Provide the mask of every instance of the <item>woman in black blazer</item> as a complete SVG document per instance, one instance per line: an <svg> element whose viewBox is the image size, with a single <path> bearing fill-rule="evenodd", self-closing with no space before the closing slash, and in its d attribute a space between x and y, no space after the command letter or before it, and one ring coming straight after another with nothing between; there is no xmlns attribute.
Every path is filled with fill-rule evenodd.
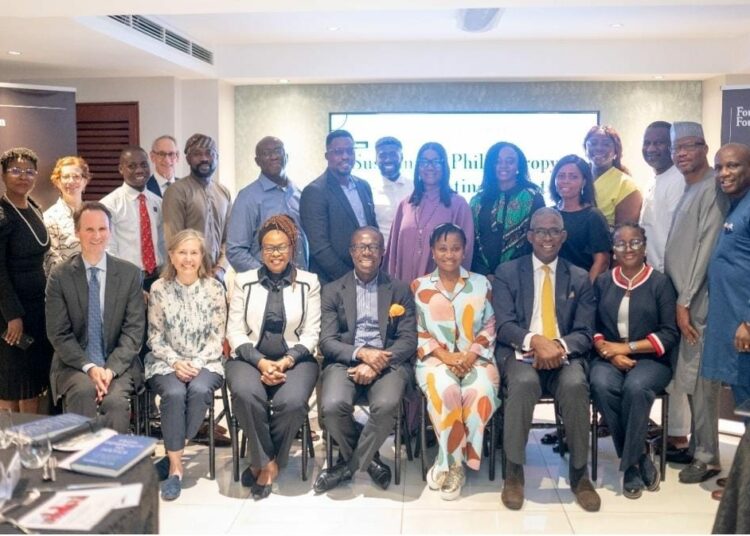
<svg viewBox="0 0 750 536"><path fill-rule="evenodd" d="M680 340L675 318L676 293L669 278L645 263L646 232L636 223L625 223L616 228L613 236L614 250L619 265L598 277L595 283L595 294L597 298L597 332L594 338L594 347L598 356L591 363L590 382L593 399L610 429L617 454L621 459L620 470L624 471L623 494L630 499L639 499L644 488L653 491L658 490L660 479L659 471L645 450L645 444L649 414L655 397L665 389L672 376L669 352Z"/></svg>

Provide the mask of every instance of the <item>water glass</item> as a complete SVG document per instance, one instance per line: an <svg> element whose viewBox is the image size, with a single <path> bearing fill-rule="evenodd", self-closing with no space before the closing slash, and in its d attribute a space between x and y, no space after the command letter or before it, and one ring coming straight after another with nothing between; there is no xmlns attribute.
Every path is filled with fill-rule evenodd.
<svg viewBox="0 0 750 536"><path fill-rule="evenodd" d="M13 440L12 436L8 432L9 428L13 425L12 420L12 412L8 409L0 409L0 449L4 449L9 447Z"/></svg>
<svg viewBox="0 0 750 536"><path fill-rule="evenodd" d="M21 435L17 438L17 447L21 463L25 468L32 469L37 469L43 467L47 462L51 454L52 448L49 439L45 439L34 441L33 442L29 436Z"/></svg>

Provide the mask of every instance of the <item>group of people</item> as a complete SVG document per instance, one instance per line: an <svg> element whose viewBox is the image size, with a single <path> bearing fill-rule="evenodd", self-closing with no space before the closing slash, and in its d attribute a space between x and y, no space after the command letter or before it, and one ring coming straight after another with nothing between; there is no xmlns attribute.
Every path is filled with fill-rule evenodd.
<svg viewBox="0 0 750 536"><path fill-rule="evenodd" d="M226 380L235 414L248 440L249 463L241 478L257 500L268 496L309 409L308 400L319 382L320 421L339 449L338 461L320 472L312 489L325 493L363 471L383 490L391 483L391 470L378 454L413 383L422 391L437 439L438 454L426 484L448 501L460 496L467 468L479 470L486 425L501 405L506 476L501 500L510 510L523 507L525 448L535 405L542 395L553 396L560 407L569 451L569 481L578 503L588 512L600 509L600 499L587 474L590 400L610 429L623 474L623 494L631 499L658 488L659 473L646 448L648 414L656 396L668 388L676 413L670 454L684 464L679 480L697 484L719 473L718 395L721 382L731 384L738 404L750 397L750 378L744 353L750 351L746 306L750 291L737 284L750 269L750 148L735 143L720 148L711 167L701 125L691 122L651 123L644 134L643 156L657 175L644 199L622 164L622 142L613 128L593 126L584 139L586 158L568 154L556 162L549 185L555 207L545 207L540 190L530 181L526 157L517 145L501 141L488 149L481 188L469 203L450 189L447 152L434 141L420 147L412 183L401 174L402 148L396 137L383 138L376 143L376 159L384 180L374 187L351 174L355 163L354 138L344 130L331 131L326 140L326 171L300 191L286 175L287 156L282 140L269 136L257 142L255 160L262 173L232 201L228 191L213 179L218 159L215 141L202 134L192 135L183 149L191 174L176 181L173 173L180 156L174 137L158 137L148 155L140 146L122 149L119 168L124 184L98 202L81 200L91 173L79 157L60 158L51 177L62 198L43 214L29 196L37 176L37 156L29 149L11 149L0 157L6 193L0 203L0 329L0 407L35 412L46 389L66 410L97 418L120 432L128 431L131 397L143 381L159 396L166 457L157 463L164 500L180 496L184 442L196 435L215 391ZM370 408L366 425L354 421L354 406L365 400Z"/></svg>

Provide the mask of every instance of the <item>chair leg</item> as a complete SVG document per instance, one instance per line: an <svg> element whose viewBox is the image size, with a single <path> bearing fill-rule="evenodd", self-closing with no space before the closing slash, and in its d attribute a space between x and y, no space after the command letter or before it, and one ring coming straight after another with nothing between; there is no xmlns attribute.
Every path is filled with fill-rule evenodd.
<svg viewBox="0 0 750 536"><path fill-rule="evenodd" d="M427 418L426 399L423 395L422 400L420 414L420 444L422 481L426 481L427 467L426 457L427 455L427 441L426 437L427 431Z"/></svg>
<svg viewBox="0 0 750 536"><path fill-rule="evenodd" d="M406 416L406 401L402 402L401 410L403 413L404 417L402 420L401 428L403 440L406 448L407 460L412 462L414 457L412 450L412 440Z"/></svg>
<svg viewBox="0 0 750 536"><path fill-rule="evenodd" d="M212 403L209 407L208 415L209 417L209 436L208 440L209 444L209 476L210 480L215 480L216 470L215 424L215 411L212 398Z"/></svg>
<svg viewBox="0 0 750 536"><path fill-rule="evenodd" d="M401 431L403 419L403 407L400 407L397 413L397 418L394 433L394 448L395 452L394 461L394 481L396 485L400 485L401 473L401 444L402 440L401 435Z"/></svg>
<svg viewBox="0 0 750 536"><path fill-rule="evenodd" d="M314 459L315 457L314 445L313 436L311 425L308 417L306 417L307 421L308 448L309 459Z"/></svg>
<svg viewBox="0 0 750 536"><path fill-rule="evenodd" d="M591 461L592 481L596 483L598 476L598 411L592 401L591 410Z"/></svg>
<svg viewBox="0 0 750 536"><path fill-rule="evenodd" d="M490 436L489 449L490 449L489 456L489 480L494 482L496 474L496 460L497 438L497 411L492 416L489 422L489 432Z"/></svg>
<svg viewBox="0 0 750 536"><path fill-rule="evenodd" d="M662 403L661 414L662 432L661 441L660 462L659 460L660 465L661 481L665 481L666 477L666 456L668 441L668 431L669 421L668 417L669 409L669 394L665 394L661 397Z"/></svg>
<svg viewBox="0 0 750 536"><path fill-rule="evenodd" d="M246 456L246 451L248 443L248 439L245 434L242 430L240 437L240 450L239 454L240 458L245 458Z"/></svg>
<svg viewBox="0 0 750 536"><path fill-rule="evenodd" d="M329 432L326 430L324 435L325 439L326 447L326 459L327 469L331 469L333 466L333 449L332 438Z"/></svg>
<svg viewBox="0 0 750 536"><path fill-rule="evenodd" d="M232 431L231 438L232 454L233 476L235 482L239 481L240 477L239 470L239 461L240 457L239 452L239 427L235 416L233 414L230 418L230 427Z"/></svg>
<svg viewBox="0 0 750 536"><path fill-rule="evenodd" d="M301 477L303 481L307 481L308 451L308 443L310 439L310 434L309 430L310 426L308 417L306 416L304 421L303 421L301 433L302 442L301 457L301 473L302 471Z"/></svg>
<svg viewBox="0 0 750 536"><path fill-rule="evenodd" d="M566 439L564 433L564 428L562 422L560 409L557 400L554 401L555 424L558 437L559 454L562 459L565 455L567 448Z"/></svg>

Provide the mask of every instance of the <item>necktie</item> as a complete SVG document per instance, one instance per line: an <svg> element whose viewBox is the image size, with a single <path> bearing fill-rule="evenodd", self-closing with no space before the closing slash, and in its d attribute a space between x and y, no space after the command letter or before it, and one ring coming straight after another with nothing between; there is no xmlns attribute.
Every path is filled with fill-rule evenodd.
<svg viewBox="0 0 750 536"><path fill-rule="evenodd" d="M542 324L543 336L551 340L557 337L557 332L555 308L552 280L550 274L551 270L548 265L543 265L544 277L542 288L542 303L541 301Z"/></svg>
<svg viewBox="0 0 750 536"><path fill-rule="evenodd" d="M104 366L105 362L104 356L103 343L102 316L100 302L100 284L98 278L98 268L94 267L89 269L90 275L89 281L88 304L88 318L87 331L88 343L86 349L86 353L91 362L98 366Z"/></svg>
<svg viewBox="0 0 750 536"><path fill-rule="evenodd" d="M151 229L151 224L147 206L145 194L142 193L138 195L139 205L140 229L141 257L144 271L149 274L153 273L156 268L156 262Z"/></svg>

